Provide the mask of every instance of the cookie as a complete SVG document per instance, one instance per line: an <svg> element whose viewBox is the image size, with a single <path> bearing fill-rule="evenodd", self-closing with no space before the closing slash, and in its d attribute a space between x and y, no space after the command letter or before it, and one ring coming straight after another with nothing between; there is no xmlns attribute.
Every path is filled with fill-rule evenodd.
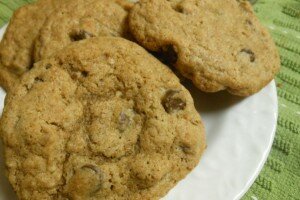
<svg viewBox="0 0 300 200"><path fill-rule="evenodd" d="M16 81L17 82L20 76L25 72L29 70L33 63L32 57L32 53L35 40L39 32L40 28L43 24L48 15L57 7L61 5L66 1L58 0L40 0L35 3L29 4L22 7L15 11L10 21L3 39L0 44L0 85L4 87L8 91Z"/></svg>
<svg viewBox="0 0 300 200"><path fill-rule="evenodd" d="M133 8L130 13L129 20L130 30L137 41L143 46L149 50L159 52L168 58L170 65L174 65L185 77L191 80L201 90L208 92L216 92L222 90L228 90L230 93L241 96L247 96L255 93L259 91L273 79L280 66L280 59L274 43L266 29L261 25L255 16L250 4L244 0L221 0L217 1L205 0L140 0Z"/></svg>
<svg viewBox="0 0 300 200"><path fill-rule="evenodd" d="M50 15L41 30L39 39L36 41L34 57L36 61L46 58L52 55L52 54L73 42L97 36L103 36L128 37L128 30L127 20L128 10L132 4L126 0L119 0L115 1L109 0L78 0L72 2L72 5L69 5L62 9Z"/></svg>
<svg viewBox="0 0 300 200"><path fill-rule="evenodd" d="M116 0L112 1L106 0L90 0L86 1L80 0L40 0L35 3L26 5L17 10L14 14L10 22L3 39L0 44L0 85L2 86L8 91L13 87L14 83L19 81L21 75L28 71L32 66L35 61L34 57L40 58L40 56L35 49L35 41L38 40L40 32L47 32L47 28L41 29L45 23L49 25L51 19L48 20L49 15L54 16L64 15L63 12L67 12L68 17L71 17L70 12L78 11L79 8L89 7L90 10L85 12L91 12L91 15L95 15L94 18L83 11L79 11L78 13L73 13L73 16L76 15L82 14L77 28L83 27L87 27L88 30L95 31L99 34L103 34L110 31L114 33L116 32L121 34L128 27L125 27L127 10L128 10L134 5L126 0ZM76 38L92 36L87 33L81 32L76 33L76 25L73 24L75 40ZM48 36L46 33L41 42L36 42L38 47L44 48L44 44L48 42L50 38L44 38ZM57 30L53 30L50 37L54 36L53 40L58 37ZM66 22L67 18L61 22L57 21L53 23L61 23ZM106 20L103 22L94 23L98 20ZM47 53L51 47L46 47ZM55 41L50 46L60 47L54 45ZM97 10L104 13L101 13L96 14ZM95 5L94 9L90 9L93 5ZM104 10L104 6L108 6L106 10ZM65 44L64 40L60 45ZM103 4L102 8L100 10L101 4ZM61 16L60 20L65 17ZM60 31L65 30L63 27ZM107 17L111 18L108 21ZM101 31L101 25L103 26ZM85 6L83 5L85 1Z"/></svg>
<svg viewBox="0 0 300 200"><path fill-rule="evenodd" d="M149 200L158 199L166 194L177 182L185 177L198 163L205 146L204 130L200 117L195 108L191 95L179 82L178 78L164 65L141 47L134 43L124 39L115 37L100 37L83 40L72 44L57 53L54 57L43 60L35 64L32 70L24 75L19 85L8 95L0 125L1 135L4 142L6 163L9 179L20 199L26 200L43 199L94 199L140 199Z"/></svg>

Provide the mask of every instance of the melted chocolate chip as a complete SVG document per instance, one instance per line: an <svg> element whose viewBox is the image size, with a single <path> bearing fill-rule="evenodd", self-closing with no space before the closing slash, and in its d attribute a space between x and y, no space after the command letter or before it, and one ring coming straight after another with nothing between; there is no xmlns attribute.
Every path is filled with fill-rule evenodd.
<svg viewBox="0 0 300 200"><path fill-rule="evenodd" d="M246 19L246 24L251 25L253 25L252 21L250 19Z"/></svg>
<svg viewBox="0 0 300 200"><path fill-rule="evenodd" d="M186 154L187 154L191 153L191 147L186 145L180 145L181 150Z"/></svg>
<svg viewBox="0 0 300 200"><path fill-rule="evenodd" d="M184 14L184 10L182 6L176 6L174 9L175 11L179 13Z"/></svg>
<svg viewBox="0 0 300 200"><path fill-rule="evenodd" d="M83 77L87 77L89 73L86 71L82 71L81 74Z"/></svg>
<svg viewBox="0 0 300 200"><path fill-rule="evenodd" d="M119 114L118 129L121 131L119 132L124 132L127 128L129 126L130 122L131 121L129 116L124 112L121 112L120 116Z"/></svg>
<svg viewBox="0 0 300 200"><path fill-rule="evenodd" d="M46 64L45 68L48 69L50 69L52 66L53 65L49 63L47 64Z"/></svg>
<svg viewBox="0 0 300 200"><path fill-rule="evenodd" d="M84 30L80 30L79 32L74 32L70 34L70 39L73 41L78 41L86 39L93 37L95 37L93 34L88 32Z"/></svg>
<svg viewBox="0 0 300 200"><path fill-rule="evenodd" d="M34 82L44 82L44 80L42 78L38 77L37 76L34 80L36 81Z"/></svg>
<svg viewBox="0 0 300 200"><path fill-rule="evenodd" d="M184 110L186 106L186 102L180 98L175 96L178 92L179 91L169 90L165 95L162 101L162 104L166 112L169 113L169 114L179 110Z"/></svg>

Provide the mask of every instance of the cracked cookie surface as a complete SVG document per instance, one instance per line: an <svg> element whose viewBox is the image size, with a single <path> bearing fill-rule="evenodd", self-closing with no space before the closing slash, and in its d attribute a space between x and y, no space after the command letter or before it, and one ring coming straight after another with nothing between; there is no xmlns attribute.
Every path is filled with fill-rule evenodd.
<svg viewBox="0 0 300 200"><path fill-rule="evenodd" d="M5 156L9 179L20 199L59 199L63 200L72 199L89 199L93 200L102 199L158 199L163 196L192 170L198 163L205 146L204 130L200 117L195 108L191 95L179 82L178 78L166 67L141 47L136 44L121 38L109 37L98 37L77 42L70 45L49 59L43 60L35 64L32 70L24 75L19 85L8 95L0 125L1 134L5 147Z"/></svg>
<svg viewBox="0 0 300 200"><path fill-rule="evenodd" d="M83 40L92 37L103 36L128 37L128 28L127 19L128 11L133 4L126 0L78 0L73 2L64 8L58 10L58 12L52 13L48 18L40 31L40 35L35 44L34 55L35 61L38 61L44 58L51 56L52 54L73 42Z"/></svg>
<svg viewBox="0 0 300 200"><path fill-rule="evenodd" d="M255 16L249 2L244 0L222 0L218 1L204 0L141 0L132 8L129 18L129 24L131 32L137 41L148 50L160 52L168 58L170 65L174 65L185 77L192 80L195 85L201 90L208 92L216 92L222 90L227 90L234 95L247 96L259 91L273 79L280 66L280 59L274 43L266 29L261 25Z"/></svg>

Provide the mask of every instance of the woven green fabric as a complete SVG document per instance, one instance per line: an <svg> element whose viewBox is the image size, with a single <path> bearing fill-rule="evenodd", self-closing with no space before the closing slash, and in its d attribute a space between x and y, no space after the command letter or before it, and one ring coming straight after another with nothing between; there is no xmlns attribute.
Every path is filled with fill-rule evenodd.
<svg viewBox="0 0 300 200"><path fill-rule="evenodd" d="M279 102L279 111L278 126L273 146L267 161L262 171L257 179L250 189L243 198L246 200L300 200L300 0L258 0L254 7L256 13L263 24L268 27L280 51L282 68L276 78ZM16 8L34 0L0 0L0 26L7 22Z"/></svg>
<svg viewBox="0 0 300 200"><path fill-rule="evenodd" d="M265 165L261 173L243 199L247 200L249 199L254 200L258 199L267 200L300 200L300 0L260 0L255 4L254 8L257 15L263 24L268 27L276 43L280 53L281 59L281 70L276 78L279 102L279 113L276 136L271 152Z"/></svg>

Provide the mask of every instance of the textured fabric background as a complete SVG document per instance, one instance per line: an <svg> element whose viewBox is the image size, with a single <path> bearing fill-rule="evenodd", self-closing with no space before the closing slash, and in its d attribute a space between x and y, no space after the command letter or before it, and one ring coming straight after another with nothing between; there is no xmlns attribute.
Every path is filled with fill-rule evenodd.
<svg viewBox="0 0 300 200"><path fill-rule="evenodd" d="M250 189L242 199L249 200L300 200L300 0L258 0L254 7L256 13L261 21L270 31L280 51L282 68L276 78L279 102L279 110L278 127L272 149L267 161L262 171L257 179ZM9 20L14 10L23 5L31 2L34 0L0 0L0 27Z"/></svg>

